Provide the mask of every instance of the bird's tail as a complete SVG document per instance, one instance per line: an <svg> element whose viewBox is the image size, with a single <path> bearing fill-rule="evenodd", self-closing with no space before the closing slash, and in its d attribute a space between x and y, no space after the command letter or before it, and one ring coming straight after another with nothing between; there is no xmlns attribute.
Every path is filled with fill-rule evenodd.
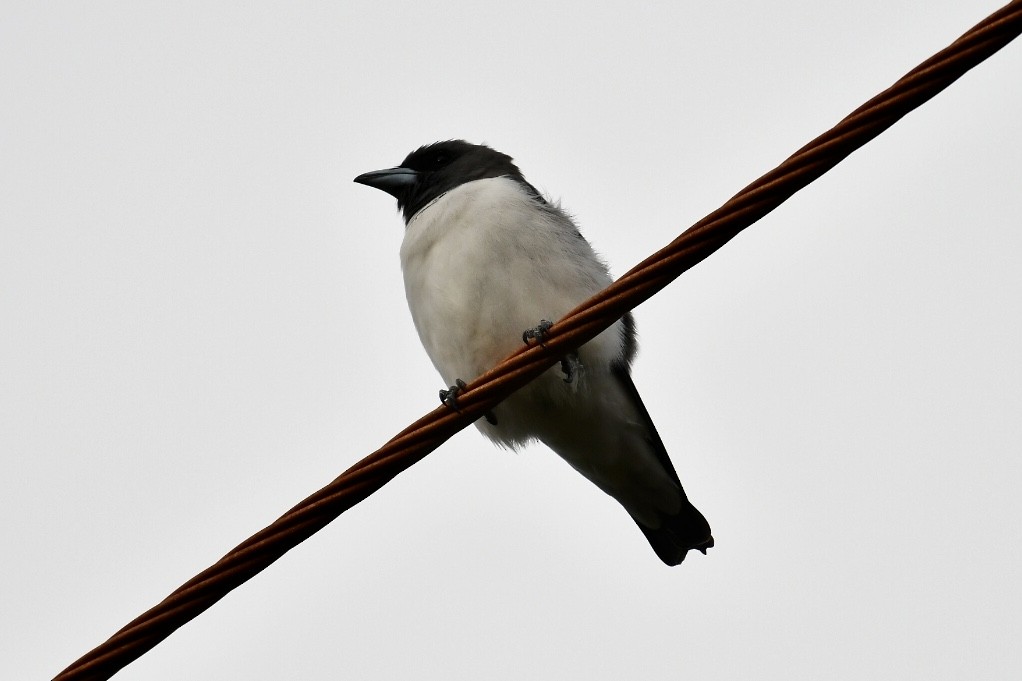
<svg viewBox="0 0 1022 681"><path fill-rule="evenodd" d="M692 505L685 493L673 464L645 406L625 366L614 367L613 373L619 384L629 396L645 426L646 439L663 468L668 472L681 495L681 509L672 515L659 514L660 526L653 528L636 519L637 524L660 559L669 566L679 565L690 550L694 549L704 553L715 544L709 524L701 512Z"/></svg>
<svg viewBox="0 0 1022 681"><path fill-rule="evenodd" d="M686 499L680 512L671 516L661 516L661 525L653 529L636 520L640 529L644 534L658 557L667 565L674 566L681 563L689 550L695 549L705 554L707 549L713 547L714 543L709 524L700 512Z"/></svg>

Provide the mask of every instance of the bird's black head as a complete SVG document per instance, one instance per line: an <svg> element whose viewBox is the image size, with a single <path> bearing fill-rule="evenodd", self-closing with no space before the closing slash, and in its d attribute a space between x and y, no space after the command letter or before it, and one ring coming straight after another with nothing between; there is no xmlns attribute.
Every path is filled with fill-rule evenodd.
<svg viewBox="0 0 1022 681"><path fill-rule="evenodd" d="M538 191L526 182L520 171L514 164L511 157L483 145L475 145L462 140L448 140L424 146L410 153L398 167L369 172L356 177L354 181L385 191L396 198L406 223L421 209L437 197L465 183L481 179L507 176L521 183L531 193L539 197Z"/></svg>

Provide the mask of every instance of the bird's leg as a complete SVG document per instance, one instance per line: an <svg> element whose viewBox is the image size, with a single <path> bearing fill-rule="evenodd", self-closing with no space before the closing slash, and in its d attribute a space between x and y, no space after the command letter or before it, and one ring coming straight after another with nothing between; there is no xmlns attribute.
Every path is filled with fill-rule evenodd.
<svg viewBox="0 0 1022 681"><path fill-rule="evenodd" d="M527 345L531 345L531 341L535 340L539 345L543 346L549 330L553 325L553 323L544 319L535 327L525 330L522 335L523 342Z"/></svg>
<svg viewBox="0 0 1022 681"><path fill-rule="evenodd" d="M570 385L583 368L578 354L575 350L560 360L560 368L565 377L563 382Z"/></svg>
<svg viewBox="0 0 1022 681"><path fill-rule="evenodd" d="M457 395L465 389L468 385L460 378L455 380L455 385L451 386L447 389L441 389L439 393L440 402L457 412L461 413L457 403ZM490 425L497 426L497 420L493 412L485 412L483 416Z"/></svg>

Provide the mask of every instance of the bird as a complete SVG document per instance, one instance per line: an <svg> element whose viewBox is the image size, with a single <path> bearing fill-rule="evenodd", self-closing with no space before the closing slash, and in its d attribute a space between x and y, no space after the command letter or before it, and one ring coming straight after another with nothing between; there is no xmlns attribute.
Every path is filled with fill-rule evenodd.
<svg viewBox="0 0 1022 681"><path fill-rule="evenodd" d="M394 196L406 226L399 255L412 322L430 359L450 390L441 390L441 400L456 408L457 388L488 370L526 341L542 341L552 322L613 282L606 264L582 235L571 216L527 181L510 156L489 147L457 139L427 144L409 153L399 166L360 174L354 181ZM679 565L692 548L704 553L715 544L708 522L687 497L674 467L629 372L637 348L635 325L631 312L502 402L475 424L495 444L515 450L535 440L543 443L627 510L663 564Z"/></svg>

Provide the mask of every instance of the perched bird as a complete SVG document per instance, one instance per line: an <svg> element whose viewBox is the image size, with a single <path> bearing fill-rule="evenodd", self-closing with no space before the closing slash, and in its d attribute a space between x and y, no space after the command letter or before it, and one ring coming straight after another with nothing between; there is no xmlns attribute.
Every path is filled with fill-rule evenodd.
<svg viewBox="0 0 1022 681"><path fill-rule="evenodd" d="M406 225L400 256L408 305L423 346L447 385L456 386L485 372L531 337L540 340L552 321L613 282L607 268L578 230L570 217L527 182L511 157L485 146L452 139L417 148L397 167L361 174L354 181L394 195ZM515 392L475 425L492 441L511 448L539 439L627 510L662 561L669 565L681 564L690 548L704 552L714 544L708 522L689 501L665 448L628 373L636 348L634 323L630 313L529 384Z"/></svg>

